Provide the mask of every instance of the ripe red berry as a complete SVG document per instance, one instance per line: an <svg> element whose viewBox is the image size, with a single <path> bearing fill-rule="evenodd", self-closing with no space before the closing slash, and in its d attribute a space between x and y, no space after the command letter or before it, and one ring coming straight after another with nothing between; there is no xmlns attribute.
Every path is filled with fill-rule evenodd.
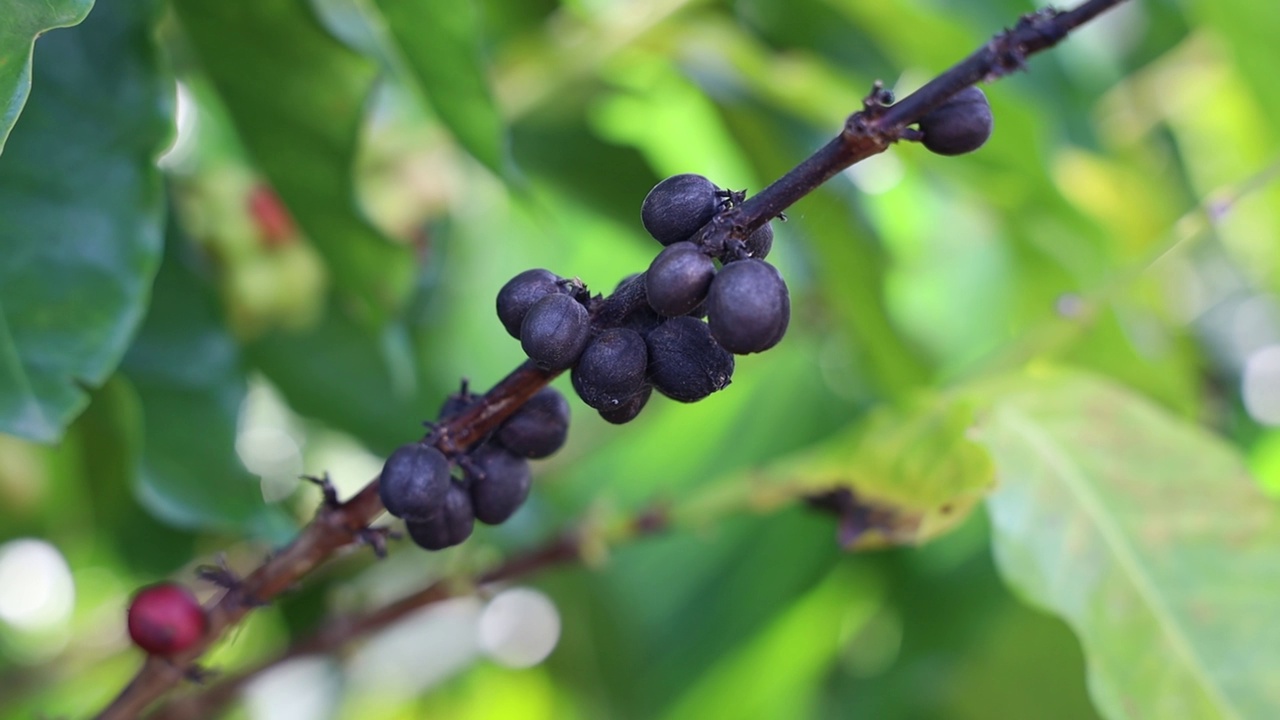
<svg viewBox="0 0 1280 720"><path fill-rule="evenodd" d="M137 646L152 655L170 655L181 652L191 647L205 634L207 627L207 618L200 604L185 587L172 583L161 583L141 589L134 597L128 609L128 629L130 637Z"/></svg>

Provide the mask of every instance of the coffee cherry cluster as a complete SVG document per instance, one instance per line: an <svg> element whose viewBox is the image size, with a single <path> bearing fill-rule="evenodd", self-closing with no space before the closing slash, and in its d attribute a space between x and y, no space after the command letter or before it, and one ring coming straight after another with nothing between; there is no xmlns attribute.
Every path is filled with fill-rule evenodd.
<svg viewBox="0 0 1280 720"><path fill-rule="evenodd" d="M611 423L627 423L640 413L654 390L680 402L695 402L730 384L736 355L765 351L780 341L789 323L790 307L787 286L775 268L764 261L772 246L774 232L768 222L742 240L729 240L714 248L699 244L698 232L722 211L743 200L746 194L723 190L701 175L681 174L659 182L642 202L641 221L646 229L663 247L645 273L624 279L611 298L591 297L580 281L565 279L545 269L526 270L507 283L497 295L498 318L537 366L550 371L570 370L572 385L582 401Z"/></svg>
<svg viewBox="0 0 1280 720"><path fill-rule="evenodd" d="M982 90L974 86L968 86L954 95L944 103L920 119L918 126L922 134L921 141L928 150L940 155L958 155L978 150L987 140L993 131L993 115L988 101Z"/></svg>
<svg viewBox="0 0 1280 720"><path fill-rule="evenodd" d="M466 453L451 459L427 441L407 444L397 449L385 462L380 476L379 493L387 512L404 520L409 537L423 549L439 550L462 543L471 535L476 520L493 526L507 521L528 498L532 478L528 460L548 457L563 446L568 432L569 404L562 394L553 388L543 388L491 435ZM443 422L465 410L478 399L464 388L447 399L438 416Z"/></svg>

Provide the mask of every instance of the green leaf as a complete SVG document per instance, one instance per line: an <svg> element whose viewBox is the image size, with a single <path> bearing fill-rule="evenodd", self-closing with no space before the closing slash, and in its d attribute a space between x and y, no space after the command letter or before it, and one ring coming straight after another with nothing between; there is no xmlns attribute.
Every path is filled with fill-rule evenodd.
<svg viewBox="0 0 1280 720"><path fill-rule="evenodd" d="M0 350L0 431L44 442L54 442L88 401L82 385L100 386L117 366L145 311L149 290L160 257L164 211L161 180L153 160L170 136L173 84L161 69L153 37L158 2L143 2L101 7L79 27L47 36L36 49L35 88L21 122L16 125L0 162Z"/></svg>
<svg viewBox="0 0 1280 720"><path fill-rule="evenodd" d="M247 389L237 344L223 326L213 294L203 280L193 272L182 238L169 236L169 251L156 281L155 298L140 335L126 358L123 369L140 397L144 422L145 442L139 491L142 501L155 515L178 527L230 529L254 524L266 515L258 480L241 465L234 447L239 409Z"/></svg>
<svg viewBox="0 0 1280 720"><path fill-rule="evenodd" d="M365 101L376 77L376 64L343 46L321 27L304 1L268 0L244 4L201 0L178 0L173 3L188 38L222 100L247 150L324 258L337 286L360 300L369 319L384 321L405 300L415 273L415 261L408 246L394 243L372 226L356 206L352 168Z"/></svg>
<svg viewBox="0 0 1280 720"><path fill-rule="evenodd" d="M796 457L789 458L764 471L749 491L754 506L767 508L801 499L823 497L819 504L841 516L841 542L853 548L922 543L955 527L991 487L995 471L986 450L971 439L974 417L970 403L944 396L921 397L905 408L884 407L873 412L862 422ZM695 518L702 509L697 502L691 511Z"/></svg>
<svg viewBox="0 0 1280 720"><path fill-rule="evenodd" d="M269 334L246 348L250 361L279 389L293 409L351 434L377 453L387 453L400 444L422 437L422 420L433 416L445 395L457 388L438 388L420 376L422 361L408 346L405 327L397 321L376 332L361 325L336 308L331 308L322 322L305 332Z"/></svg>
<svg viewBox="0 0 1280 720"><path fill-rule="evenodd" d="M475 5L444 0L375 0L386 21L389 34L395 43L410 75L444 124L468 152L500 176L509 176L511 168L505 125L490 90L488 77L482 53L478 10Z"/></svg>
<svg viewBox="0 0 1280 720"><path fill-rule="evenodd" d="M993 411L982 421L980 436L998 466L998 490L988 498L998 564L1006 580L1033 602L1061 615L1078 633L1088 659L1091 691L1100 712L1111 718L1196 718L1275 717L1280 711L1280 694L1273 675L1280 662L1280 630L1276 630L1274 577L1280 569L1280 515L1249 478L1237 452L1219 439L1113 384L1082 375L1044 374L987 388L997 399Z"/></svg>
<svg viewBox="0 0 1280 720"><path fill-rule="evenodd" d="M6 19L0 26L0 102L4 102L0 115L0 154L4 149L5 143L27 99L31 85L32 56L35 39L48 30L73 26L83 21L93 5L93 0L0 0L0 16Z"/></svg>

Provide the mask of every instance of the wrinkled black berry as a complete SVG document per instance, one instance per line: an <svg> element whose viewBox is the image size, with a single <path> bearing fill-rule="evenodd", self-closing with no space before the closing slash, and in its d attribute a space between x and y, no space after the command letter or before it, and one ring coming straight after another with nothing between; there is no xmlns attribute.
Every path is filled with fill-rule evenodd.
<svg viewBox="0 0 1280 720"><path fill-rule="evenodd" d="M708 322L711 334L723 348L736 354L760 352L773 346L783 337L789 323L790 307L788 290L781 276L773 266L761 260L748 259L726 264L716 276L708 296Z"/></svg>
<svg viewBox="0 0 1280 720"><path fill-rule="evenodd" d="M465 489L456 482L451 481L439 512L426 518L414 519L406 518L406 529L414 543L427 550L439 550L459 544L466 540L473 531L475 518L470 497Z"/></svg>
<svg viewBox="0 0 1280 720"><path fill-rule="evenodd" d="M514 454L529 458L544 458L556 452L563 446L567 436L570 416L569 402L557 389L546 387L541 390L505 421L496 434L496 439L501 445Z"/></svg>
<svg viewBox="0 0 1280 720"><path fill-rule="evenodd" d="M645 340L648 347L650 379L658 391L671 398L683 402L694 402L724 388L730 383L734 367L734 357L714 340L706 323L691 317L685 316L670 319L649 333Z"/></svg>
<svg viewBox="0 0 1280 720"><path fill-rule="evenodd" d="M749 256L758 259L764 259L769 253L773 245L774 233L771 223L767 223L755 231L746 239L745 244Z"/></svg>
<svg viewBox="0 0 1280 720"><path fill-rule="evenodd" d="M434 447L417 442L399 447L387 460L380 475L379 490L380 497L388 512L395 516L408 519L420 519L438 513L444 501L451 481L449 463L442 453Z"/></svg>
<svg viewBox="0 0 1280 720"><path fill-rule="evenodd" d="M599 415L605 420L613 424L624 424L636 418L644 408L652 394L653 386L645 385L637 392L614 408L599 410Z"/></svg>
<svg viewBox="0 0 1280 720"><path fill-rule="evenodd" d="M716 271L714 261L699 250L697 246L688 242L678 242L668 246L656 256L645 275L646 295L650 306L660 315L672 317L688 314L703 301Z"/></svg>
<svg viewBox="0 0 1280 720"><path fill-rule="evenodd" d="M969 86L957 93L945 103L924 116L918 123L923 136L922 141L926 148L935 153L943 155L958 155L976 150L982 146L992 134L993 118L990 106L984 93L977 87Z"/></svg>
<svg viewBox="0 0 1280 720"><path fill-rule="evenodd" d="M512 453L497 445L490 443L481 446L471 453L468 474L470 481L470 496L475 518L486 524L494 525L502 523L511 517L527 499L531 485L531 472L527 460Z"/></svg>
<svg viewBox="0 0 1280 720"><path fill-rule="evenodd" d="M720 206L719 189L706 178L696 174L681 174L664 179L651 190L643 201L641 214L642 222L646 230L664 246L687 240L714 217Z"/></svg>
<svg viewBox="0 0 1280 720"><path fill-rule="evenodd" d="M504 327L512 337L519 339L523 320L526 314L533 305L547 295L558 293L562 290L563 279L546 269L531 269L520 273L505 284L498 294L496 304L498 316Z"/></svg>
<svg viewBox="0 0 1280 720"><path fill-rule="evenodd" d="M589 406L598 410L616 408L640 391L645 384L648 355L646 344L642 336L636 331L625 328L612 328L602 332L588 345L571 372L572 384L581 399Z"/></svg>
<svg viewBox="0 0 1280 720"><path fill-rule="evenodd" d="M554 294L545 296L534 304L525 315L520 332L521 345L528 357L544 369L555 371L567 369L575 363L589 340L590 328L589 314L585 307L569 295Z"/></svg>

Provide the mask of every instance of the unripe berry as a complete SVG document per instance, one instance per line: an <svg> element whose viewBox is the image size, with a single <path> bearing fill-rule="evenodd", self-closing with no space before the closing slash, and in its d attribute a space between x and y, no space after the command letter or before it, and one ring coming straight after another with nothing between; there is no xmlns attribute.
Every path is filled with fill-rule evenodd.
<svg viewBox="0 0 1280 720"><path fill-rule="evenodd" d="M531 485L531 472L527 461L494 444L485 444L475 450L470 456L472 468L468 472L470 483L469 491L476 519L487 524L494 525L504 522L514 514L528 497Z"/></svg>
<svg viewBox="0 0 1280 720"><path fill-rule="evenodd" d="M507 332L513 337L519 339L522 323L526 314L533 305L547 295L560 292L563 279L546 269L530 269L519 274L506 283L497 295L496 307L499 318Z"/></svg>
<svg viewBox="0 0 1280 720"><path fill-rule="evenodd" d="M958 155L973 151L981 147L991 135L993 127L993 118L990 106L984 93L977 87L969 86L955 94L946 102L920 119L919 128L923 135L922 142L927 149L940 155Z"/></svg>
<svg viewBox="0 0 1280 720"><path fill-rule="evenodd" d="M406 519L405 525L411 539L422 548L429 550L439 550L463 543L471 534L474 527L474 514L470 498L466 490L457 483L450 481L442 504L435 514L422 518Z"/></svg>
<svg viewBox="0 0 1280 720"><path fill-rule="evenodd" d="M789 323L790 305L786 284L773 266L761 260L747 259L726 264L717 275L708 296L708 321L711 334L723 348L736 354L745 354L764 351L776 344L783 336Z"/></svg>
<svg viewBox="0 0 1280 720"><path fill-rule="evenodd" d="M668 246L656 256L645 275L646 294L650 306L662 316L675 317L690 313L703 301L716 271L714 262L691 242L678 242Z"/></svg>
<svg viewBox="0 0 1280 720"><path fill-rule="evenodd" d="M141 589L134 597L129 605L127 625L130 637L137 646L152 655L170 655L181 652L195 645L207 631L207 618L200 604L185 587L172 583L161 583Z"/></svg>
<svg viewBox="0 0 1280 720"><path fill-rule="evenodd" d="M642 204L641 219L646 230L664 246L687 240L714 217L720 206L719 189L706 178L696 174L682 174L666 178L657 184L648 194Z"/></svg>
<svg viewBox="0 0 1280 720"><path fill-rule="evenodd" d="M590 337L590 317L585 307L569 295L556 294L545 296L532 306L525 316L520 331L521 345L527 356L543 369L555 371L567 369L577 361Z"/></svg>
<svg viewBox="0 0 1280 720"><path fill-rule="evenodd" d="M734 366L733 356L718 344L712 337L706 323L691 317L685 316L670 319L649 333L646 339L649 357L649 376L657 390L670 398L683 402L695 402L730 384Z"/></svg>
<svg viewBox="0 0 1280 720"><path fill-rule="evenodd" d="M638 392L645 384L648 355L646 344L642 336L634 330L623 328L612 328L602 332L588 346L571 372L572 384L581 399L589 406L598 410L615 408Z"/></svg>
<svg viewBox="0 0 1280 720"><path fill-rule="evenodd" d="M451 482L450 465L442 453L434 447L420 443L413 443L400 446L385 462L379 480L379 495L386 509L394 516L409 519L419 519L438 513Z"/></svg>
<svg viewBox="0 0 1280 720"><path fill-rule="evenodd" d="M496 440L508 450L517 455L528 458L545 458L559 450L566 440L570 416L569 403L558 390L548 387L541 390L505 421L496 434Z"/></svg>

